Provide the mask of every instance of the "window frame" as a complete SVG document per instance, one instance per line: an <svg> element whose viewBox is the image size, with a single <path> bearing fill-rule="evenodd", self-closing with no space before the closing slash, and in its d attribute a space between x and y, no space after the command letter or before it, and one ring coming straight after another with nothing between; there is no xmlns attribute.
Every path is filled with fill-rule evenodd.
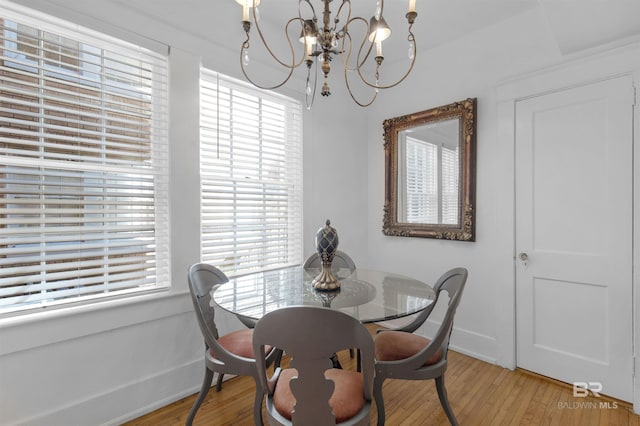
<svg viewBox="0 0 640 426"><path fill-rule="evenodd" d="M143 294L166 290L170 287L168 215L169 208L168 191L168 129L166 123L168 115L168 68L169 64L168 51L162 53L131 44L50 16L34 12L16 5L15 9L3 10L1 18L3 23L11 22L2 33L1 53L4 57L0 66L21 71L35 73L40 85L44 79L59 81L61 85L70 84L86 88L87 92L95 92L100 86L100 81L92 83L90 78L91 74L83 70L81 48L78 52L79 70L76 77L68 68L45 65L46 53L41 50L36 61L28 60L26 54L21 57L18 51L18 34L14 32L15 37L9 35L12 26L16 32L20 24L35 29L38 34L39 46L43 44L46 34L77 41L79 46L88 46L100 52L100 57L109 60L111 53L132 55L132 51L140 57L139 61L150 60L153 78L145 93L139 92L138 100L148 99L148 126L149 158L146 167L141 161L139 170L126 172L121 165L104 163L104 167L87 161L83 167L64 158L53 159L44 157L20 158L17 151L13 157L6 153L0 153L0 167L7 170L31 169L35 172L29 176L36 176L35 171L39 170L41 180L59 173L61 181L66 178L65 185L76 185L79 189L96 185L92 181L101 169L101 180L123 179L134 175L143 176L152 182L153 191L152 220L154 227L152 234L152 249L146 249L146 254L151 253L153 258L152 275L148 275L147 284L125 285L123 289L110 290L106 288L104 292L85 294L77 290L74 297L54 297L28 304L8 305L0 306L0 318L13 315L39 313L51 309L61 309L91 304L108 300L127 298ZM113 150L112 141L125 137L118 134L117 124L104 124L117 119L109 116L104 116L98 126L103 136L96 145ZM34 114L42 116L40 123L31 127L37 127L45 134L34 141L39 147L48 136L42 120L58 120L73 124L74 120L49 114L43 111L51 106L45 105ZM124 84L118 85L115 79L109 83L108 95L115 97L124 96L135 101L134 92L125 90L134 86ZM79 209L80 212L59 213L62 218L81 217L85 226L97 212ZM79 206L86 206L92 204L85 201L92 196L79 191ZM130 219L123 219L127 213L112 213L121 216L116 223L124 223L128 220L133 224L138 216L132 215ZM82 246L84 235L92 231L88 230L77 236L73 244ZM116 201L107 201L118 196L116 191L112 197L107 193L103 194L105 206ZM57 212L46 213L46 201L40 219L41 226L47 227L43 217ZM4 202L5 212L2 217L14 214L9 207L10 203ZM106 66L98 71L103 80L109 76ZM102 241L107 258L119 256L110 254L107 243ZM6 85L7 100L11 101L11 88ZM51 185L51 180L42 182L41 188ZM45 259L42 271L50 271ZM52 174L45 174L45 169L58 170ZM0 276L0 290L3 290L2 280L9 278ZM107 213L103 212L103 222L108 222ZM21 64L20 59L24 62L33 62L33 66ZM30 285L25 283L18 286L26 289ZM10 120L6 117L0 117L1 122ZM105 274L109 274L109 266L105 266ZM103 90L99 90L100 97L105 96ZM118 238L106 233L106 238ZM83 123L79 117L76 124L80 125ZM60 244L53 242L45 242L41 244ZM12 224L6 221L5 229ZM80 248L78 253L84 253L85 249ZM18 218L15 223L25 223ZM8 178L5 185L12 185ZM49 253L46 248L40 253ZM4 86L0 85L0 95ZM136 90L140 90L142 86L136 86ZM13 118L14 124L20 120ZM123 133L127 125L122 125ZM81 104L78 108L80 118ZM61 202L64 195L60 192ZM13 282L20 282L19 277ZM84 285L77 285L78 290ZM6 46L13 49L7 51ZM75 173L78 178L71 177ZM6 255L12 255L9 250ZM62 127L63 130L71 127ZM73 184L74 179L79 180ZM136 280L132 275L131 280Z"/></svg>

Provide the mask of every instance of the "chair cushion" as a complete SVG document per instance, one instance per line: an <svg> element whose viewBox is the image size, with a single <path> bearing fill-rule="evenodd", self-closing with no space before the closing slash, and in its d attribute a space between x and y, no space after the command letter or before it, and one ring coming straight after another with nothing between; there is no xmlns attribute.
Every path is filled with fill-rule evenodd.
<svg viewBox="0 0 640 426"><path fill-rule="evenodd" d="M249 358L254 358L253 345L252 341L253 339L253 329L244 329L232 332L219 337L218 343L229 352L242 357ZM273 348L270 346L265 346L265 355ZM212 356L216 357L213 349L210 351Z"/></svg>
<svg viewBox="0 0 640 426"><path fill-rule="evenodd" d="M325 377L333 381L335 385L334 391L329 400L329 403L336 418L336 423L340 423L349 419L356 415L365 405L363 379L361 374L353 371L335 369L330 369L325 372ZM298 375L297 370L289 368L282 371L278 379L273 396L273 402L277 411L284 417L291 420L293 411L295 404L295 398L290 387L290 380Z"/></svg>
<svg viewBox="0 0 640 426"><path fill-rule="evenodd" d="M430 343L430 339L411 333L400 331L385 331L376 335L375 340L375 356L378 361L393 361L405 359L416 354ZM442 350L439 348L434 355L425 362L425 366L436 364L442 359Z"/></svg>

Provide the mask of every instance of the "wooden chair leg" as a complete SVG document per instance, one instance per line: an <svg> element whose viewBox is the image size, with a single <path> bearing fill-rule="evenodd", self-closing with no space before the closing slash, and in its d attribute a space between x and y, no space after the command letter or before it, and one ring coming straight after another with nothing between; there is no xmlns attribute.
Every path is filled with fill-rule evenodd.
<svg viewBox="0 0 640 426"><path fill-rule="evenodd" d="M262 409L262 404L264 397L264 393L259 390L260 388L258 383L256 383L256 391L254 405L254 422L256 426L263 426Z"/></svg>
<svg viewBox="0 0 640 426"><path fill-rule="evenodd" d="M205 367L205 375L199 394L190 411L185 424L187 426L191 426L195 417L197 411L207 395L212 383L214 372Z"/></svg>
<svg viewBox="0 0 640 426"><path fill-rule="evenodd" d="M458 422L454 415L451 407L448 400L447 393L445 388L444 379L444 374L435 379L437 391L441 404L452 426L458 426Z"/></svg>
<svg viewBox="0 0 640 426"><path fill-rule="evenodd" d="M382 387L384 379L377 376L374 378L373 391L374 397L377 409L377 426L383 426L385 423L385 411L383 398L382 391Z"/></svg>
<svg viewBox="0 0 640 426"><path fill-rule="evenodd" d="M218 377L216 385L216 391L219 392L220 392L222 388L222 384L224 375L223 373L218 373Z"/></svg>

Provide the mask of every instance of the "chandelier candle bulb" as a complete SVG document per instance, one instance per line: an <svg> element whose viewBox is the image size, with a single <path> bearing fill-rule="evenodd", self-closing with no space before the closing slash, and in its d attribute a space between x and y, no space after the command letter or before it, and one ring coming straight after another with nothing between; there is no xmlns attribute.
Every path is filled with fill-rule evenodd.
<svg viewBox="0 0 640 426"><path fill-rule="evenodd" d="M306 45L306 51L305 60L310 60L311 58L312 51L313 47L312 44L308 43Z"/></svg>
<svg viewBox="0 0 640 426"><path fill-rule="evenodd" d="M377 41L376 44L376 52L377 56L382 57L382 43L381 41Z"/></svg>
<svg viewBox="0 0 640 426"><path fill-rule="evenodd" d="M416 12L416 10L415 6L416 0L409 0L409 12Z"/></svg>
<svg viewBox="0 0 640 426"><path fill-rule="evenodd" d="M256 7L260 5L261 0L235 0L237 3L241 5L243 10L242 14L243 18L243 22L249 22L249 8L258 8ZM257 11L256 9L256 13L257 15Z"/></svg>

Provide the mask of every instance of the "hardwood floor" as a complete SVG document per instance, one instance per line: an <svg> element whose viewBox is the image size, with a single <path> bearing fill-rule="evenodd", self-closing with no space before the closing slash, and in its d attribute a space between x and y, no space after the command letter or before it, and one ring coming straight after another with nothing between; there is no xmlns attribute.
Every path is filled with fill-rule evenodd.
<svg viewBox="0 0 640 426"><path fill-rule="evenodd" d="M595 425L640 425L640 417L633 414L629 404L604 397L598 398L592 396L581 398L573 397L572 386L520 370L512 371L451 351L449 355L449 367L445 377L450 402L460 425L574 425L578 426ZM416 381L386 380L383 388L387 417L386 424L391 426L444 425L449 424L439 402L433 381ZM217 393L213 387L196 415L194 425L251 425L254 388L253 380L245 377L236 377L224 382L222 392ZM146 415L127 423L126 426L156 426L183 425L196 395L192 395ZM347 350L338 355L344 368L355 368L355 362L349 358ZM375 405L370 424L376 424Z"/></svg>

